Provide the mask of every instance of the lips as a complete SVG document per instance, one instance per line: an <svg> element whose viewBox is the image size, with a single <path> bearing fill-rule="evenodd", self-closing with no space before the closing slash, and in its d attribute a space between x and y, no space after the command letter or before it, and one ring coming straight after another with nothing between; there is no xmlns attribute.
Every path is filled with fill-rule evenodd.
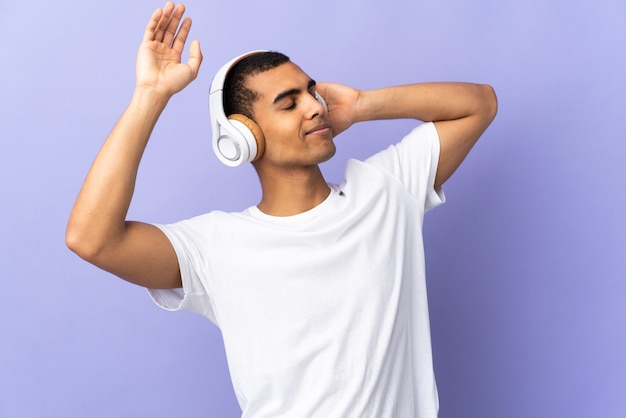
<svg viewBox="0 0 626 418"><path fill-rule="evenodd" d="M307 131L306 132L307 135L312 134L324 134L328 131L330 130L330 124L326 123L324 123L318 125L311 129Z"/></svg>

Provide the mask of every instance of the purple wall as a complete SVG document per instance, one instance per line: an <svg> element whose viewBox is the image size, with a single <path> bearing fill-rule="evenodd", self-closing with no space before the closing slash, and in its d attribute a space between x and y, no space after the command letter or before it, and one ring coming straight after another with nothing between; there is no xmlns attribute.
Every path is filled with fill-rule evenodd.
<svg viewBox="0 0 626 418"><path fill-rule="evenodd" d="M200 38L205 58L199 79L171 102L155 132L144 159L130 216L144 221L169 222L213 209L237 210L257 202L260 193L252 170L223 168L210 153L207 94L212 75L231 56L254 48L282 49L316 79L338 81L363 89L418 81L457 80L494 84L500 101L499 116L447 187L448 203L427 216L426 235L434 352L441 399L441 417L519 418L526 417L626 417L626 220L626 133L626 4L623 0L575 1L418 1L366 2L325 0L315 3L268 1L188 1L188 14L194 18L193 38ZM135 53L149 14L160 4L151 1L51 2L0 2L0 39L4 39L0 70L0 275L0 417L236 417L238 412L226 368L219 332L201 316L163 312L151 303L144 291L85 264L64 247L64 228L71 205L95 153L132 94ZM363 157L397 139L410 125L406 120L358 125L338 138L339 154L323 167L329 180L340 181L340 169L348 156Z"/></svg>

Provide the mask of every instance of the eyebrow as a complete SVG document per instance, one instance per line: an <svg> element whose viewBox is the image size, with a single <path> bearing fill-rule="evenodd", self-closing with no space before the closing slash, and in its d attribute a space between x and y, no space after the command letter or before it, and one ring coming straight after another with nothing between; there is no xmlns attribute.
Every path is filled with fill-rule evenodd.
<svg viewBox="0 0 626 418"><path fill-rule="evenodd" d="M278 103L279 102L286 97L299 94L302 92L301 89L297 88L293 88L288 90L287 90L280 93L274 98L273 103L274 104ZM307 90L309 90L316 85L316 84L315 80L310 79L307 85Z"/></svg>

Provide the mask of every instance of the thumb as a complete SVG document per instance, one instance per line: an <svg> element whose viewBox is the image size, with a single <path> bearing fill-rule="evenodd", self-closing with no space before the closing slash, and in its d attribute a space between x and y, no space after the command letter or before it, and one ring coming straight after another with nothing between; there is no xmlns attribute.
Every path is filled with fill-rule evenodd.
<svg viewBox="0 0 626 418"><path fill-rule="evenodd" d="M187 64L192 70L194 79L197 77L201 63L203 59L199 40L193 40L190 46L189 58Z"/></svg>

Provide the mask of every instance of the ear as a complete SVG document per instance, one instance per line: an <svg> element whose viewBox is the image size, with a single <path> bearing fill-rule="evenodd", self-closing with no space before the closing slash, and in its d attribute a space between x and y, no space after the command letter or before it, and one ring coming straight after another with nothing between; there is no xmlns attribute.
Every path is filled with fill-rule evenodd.
<svg viewBox="0 0 626 418"><path fill-rule="evenodd" d="M228 116L228 120L234 120L238 121L242 123L250 130L254 137L257 145L257 152L255 156L251 161L255 161L259 159L264 154L265 148L265 140L264 135L261 129L258 124L251 119L244 115L240 114L232 114Z"/></svg>

